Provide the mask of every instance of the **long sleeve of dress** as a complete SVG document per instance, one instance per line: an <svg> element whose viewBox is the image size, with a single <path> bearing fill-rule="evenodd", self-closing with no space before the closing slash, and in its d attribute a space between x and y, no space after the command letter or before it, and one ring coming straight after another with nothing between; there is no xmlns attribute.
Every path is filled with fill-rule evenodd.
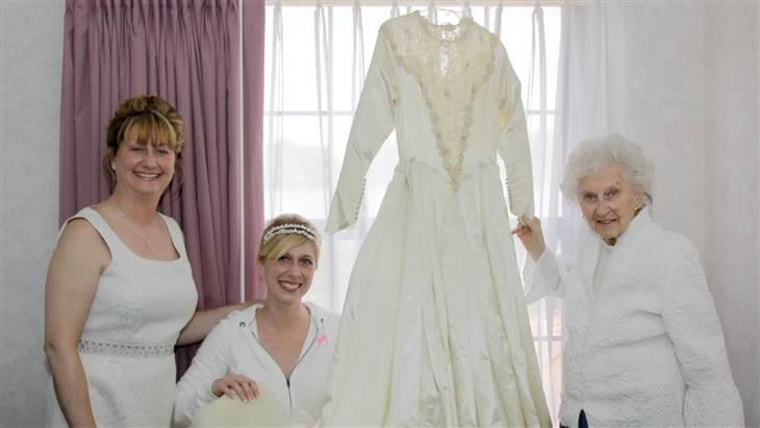
<svg viewBox="0 0 760 428"><path fill-rule="evenodd" d="M725 348L725 344L720 324L706 280L696 251L692 244L684 241L674 256L668 260L668 270L667 279L663 284L663 317L668 335L673 343L683 376L687 386L684 402L684 423L688 426L744 426L741 398L732 377Z"/></svg>
<svg viewBox="0 0 760 428"><path fill-rule="evenodd" d="M568 276L566 268L560 266L553 253L549 248L546 248L536 263L528 262L524 271L525 283L526 288L525 290L526 300L528 304L534 303L544 297L551 295L559 296L563 294L565 285L564 285L568 278L562 279Z"/></svg>
<svg viewBox="0 0 760 428"><path fill-rule="evenodd" d="M510 212L519 217L534 217L534 201L532 163L524 110L521 97L521 85L510 64L507 60L503 66L504 79L503 90L505 91L501 102L501 123L502 127L501 140L498 151L505 164L507 176L507 183Z"/></svg>
<svg viewBox="0 0 760 428"><path fill-rule="evenodd" d="M174 424L178 426L189 426L198 409L218 398L210 391L213 381L226 375L229 370L229 362L231 361L230 350L229 328L226 322L222 321L208 334L193 360L191 365L177 384L174 407Z"/></svg>
<svg viewBox="0 0 760 428"><path fill-rule="evenodd" d="M385 40L383 28L381 28L354 117L340 175L330 208L326 229L327 233L333 233L351 226L356 220L363 196L365 177L372 160L394 127L394 85L393 68L388 44Z"/></svg>

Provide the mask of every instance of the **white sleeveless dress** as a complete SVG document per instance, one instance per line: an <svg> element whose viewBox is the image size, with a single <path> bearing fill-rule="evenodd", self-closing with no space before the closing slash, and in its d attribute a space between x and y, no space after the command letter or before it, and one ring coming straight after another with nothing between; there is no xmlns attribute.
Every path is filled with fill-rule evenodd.
<svg viewBox="0 0 760 428"><path fill-rule="evenodd" d="M101 277L79 344L79 351L87 379L92 407L98 427L167 427L171 424L176 373L174 347L181 330L195 313L197 294L180 227L172 218L163 215L179 258L172 261L149 260L136 255L122 242L99 213L88 206L70 219L84 218L97 230L111 252L111 262ZM49 401L48 424L52 426L66 426L65 421L51 385Z"/></svg>

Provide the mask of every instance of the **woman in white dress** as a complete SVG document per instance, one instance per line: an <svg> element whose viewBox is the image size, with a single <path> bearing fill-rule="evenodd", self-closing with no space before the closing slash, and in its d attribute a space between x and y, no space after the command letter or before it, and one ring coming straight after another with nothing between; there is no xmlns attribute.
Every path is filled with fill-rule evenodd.
<svg viewBox="0 0 760 428"><path fill-rule="evenodd" d="M230 315L211 331L177 386L174 421L179 425L195 424L199 409L224 395L233 399L248 401L263 398L269 408L258 407L242 414L251 420L230 421L223 415L216 421L205 418L207 424L218 425L222 423L253 426L276 425L299 426L314 426L327 397L327 384L329 368L332 361L339 322L339 316L312 303L302 303L302 297L309 291L318 262L320 238L315 226L302 217L291 213L275 217L263 231L258 258L259 270L267 287L266 301Z"/></svg>
<svg viewBox="0 0 760 428"><path fill-rule="evenodd" d="M719 319L694 245L682 235L666 230L650 218L653 166L643 155L641 148L616 134L582 143L571 153L562 186L565 196L579 204L590 231L573 266L559 262L550 249L546 248L538 218L526 219L514 231L537 266L529 278L528 299L534 301L548 294L564 296L566 342L563 353L563 384L560 424L567 427L622 426L743 426L742 403L731 375Z"/></svg>
<svg viewBox="0 0 760 428"><path fill-rule="evenodd" d="M103 162L115 184L111 195L102 202L83 209L64 224L48 270L45 301L45 350L52 374L55 394L49 394L48 424L54 426L168 426L171 421L175 376L174 346L199 342L217 322L233 310L243 308L245 304L196 311L197 295L180 227L173 219L157 212L158 202L181 167L178 158L183 146L183 119L166 100L151 96L140 96L126 101L117 109L107 128L108 151Z"/></svg>

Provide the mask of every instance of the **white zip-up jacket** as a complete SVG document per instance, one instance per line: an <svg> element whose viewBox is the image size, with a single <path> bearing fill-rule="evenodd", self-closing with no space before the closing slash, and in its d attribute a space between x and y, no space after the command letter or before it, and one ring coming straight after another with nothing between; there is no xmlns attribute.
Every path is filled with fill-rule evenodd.
<svg viewBox="0 0 760 428"><path fill-rule="evenodd" d="M193 360L191 365L177 385L174 409L174 424L181 426L189 425L200 408L216 399L211 390L213 381L231 372L247 376L266 388L262 393L273 394L268 401L280 403L284 414L290 414L292 426L310 426L316 423L328 395L327 384L335 347L340 319L338 315L312 303L306 303L311 315L311 324L300 357L288 380L273 358L266 352L256 337L255 312L262 306L258 304L241 311L234 312L222 321L208 334Z"/></svg>
<svg viewBox="0 0 760 428"><path fill-rule="evenodd" d="M557 261L548 247L537 262L533 275L526 275L527 301L532 302L548 294L563 296L565 312L563 362L563 384L560 424L576 428L580 409L585 411L589 426L619 427L626 426L662 427L667 426L743 426L742 402L732 378L720 324L696 249L690 241L681 235L666 230L651 220L648 209L644 209L633 220L615 246L606 248L598 237L590 239L579 254L578 263L571 267ZM598 290L594 289L595 270L602 251L607 252L606 269L598 279Z"/></svg>

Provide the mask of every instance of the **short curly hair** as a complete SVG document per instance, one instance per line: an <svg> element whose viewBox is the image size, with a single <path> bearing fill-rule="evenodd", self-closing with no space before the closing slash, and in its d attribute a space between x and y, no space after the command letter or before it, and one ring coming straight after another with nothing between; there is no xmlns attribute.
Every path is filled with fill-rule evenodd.
<svg viewBox="0 0 760 428"><path fill-rule="evenodd" d="M184 119L170 103L164 99L153 95L142 95L125 100L116 110L106 129L107 152L103 160L103 166L111 186L115 185L115 177L111 168L111 162L127 136L134 136L139 143L167 147L176 153L177 159L175 166L175 172L178 182L182 182L182 171L181 154L184 144Z"/></svg>
<svg viewBox="0 0 760 428"><path fill-rule="evenodd" d="M626 172L628 181L636 188L642 191L648 204L652 204L652 189L654 174L654 164L644 156L642 148L638 145L617 134L613 134L583 141L571 152L566 166L563 180L560 187L566 198L574 202L578 201L578 186L581 179L595 173L612 164L617 164L622 166Z"/></svg>

